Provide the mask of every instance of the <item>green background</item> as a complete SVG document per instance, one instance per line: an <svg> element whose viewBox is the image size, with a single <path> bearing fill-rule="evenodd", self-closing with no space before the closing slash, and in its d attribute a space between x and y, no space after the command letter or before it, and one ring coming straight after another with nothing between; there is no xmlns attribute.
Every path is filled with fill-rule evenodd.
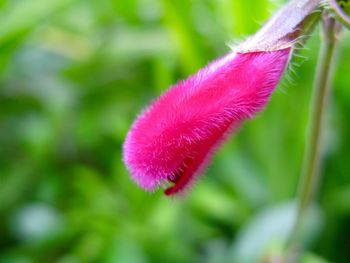
<svg viewBox="0 0 350 263"><path fill-rule="evenodd" d="M250 34L254 33L284 1L192 0L4 0L0 2L0 263L55 262L64 263L87 262L168 262L240 263L267 262L268 258L279 257L294 214L294 200L302 163L312 83L320 41L318 28L313 34L306 45L293 60L284 79L275 92L266 110L254 120L246 123L216 154L212 164L194 187L183 198L166 198L161 191L151 194L140 189L131 180L122 162L121 149L124 138L133 120L144 107L171 84L190 75L210 61L228 52L228 43L238 43ZM343 32L339 46L333 88L324 136L323 179L319 188L318 202L311 209L304 232L304 263L331 262L350 262L350 33Z"/></svg>

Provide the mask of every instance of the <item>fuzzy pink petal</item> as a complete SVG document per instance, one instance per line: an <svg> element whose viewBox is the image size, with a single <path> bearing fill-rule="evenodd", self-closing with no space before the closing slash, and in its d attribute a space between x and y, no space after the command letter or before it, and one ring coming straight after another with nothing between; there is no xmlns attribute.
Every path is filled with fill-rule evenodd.
<svg viewBox="0 0 350 263"><path fill-rule="evenodd" d="M168 195L178 193L187 187L202 171L206 167L215 148L237 127L245 120L251 118L263 109L280 79L288 62L291 48L287 48L274 51L242 53L231 53L207 66L196 74L172 87L149 106L136 120L128 133L124 146L124 160L135 182L144 189L151 191L158 187L164 180L175 184L164 192Z"/></svg>

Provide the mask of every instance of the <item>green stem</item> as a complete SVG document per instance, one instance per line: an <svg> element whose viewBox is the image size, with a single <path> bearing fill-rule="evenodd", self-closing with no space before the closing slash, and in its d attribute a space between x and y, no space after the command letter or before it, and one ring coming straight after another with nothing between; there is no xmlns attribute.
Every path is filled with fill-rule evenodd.
<svg viewBox="0 0 350 263"><path fill-rule="evenodd" d="M328 96L331 86L331 77L336 37L335 39L336 24L335 20L326 14L323 18L323 36L316 73L314 81L312 103L310 113L310 125L305 154L301 180L299 187L298 198L298 204L297 217L287 245L289 256L294 254L293 251L301 247L300 237L305 216L312 201L320 179L320 163L322 151L321 143L322 139L322 134L325 118ZM287 262L295 262L293 259Z"/></svg>
<svg viewBox="0 0 350 263"><path fill-rule="evenodd" d="M350 11L350 3L347 2L349 1L333 0L329 0L328 2L332 10L333 11L334 11L339 22L349 29L350 29L350 19L349 15Z"/></svg>

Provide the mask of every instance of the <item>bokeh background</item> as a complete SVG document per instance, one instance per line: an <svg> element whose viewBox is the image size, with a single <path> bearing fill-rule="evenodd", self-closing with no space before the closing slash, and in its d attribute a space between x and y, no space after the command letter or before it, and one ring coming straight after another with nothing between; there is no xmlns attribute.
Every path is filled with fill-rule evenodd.
<svg viewBox="0 0 350 263"><path fill-rule="evenodd" d="M190 0L4 0L0 2L0 263L56 262L63 263L89 262L172 263L188 262L219 263L231 262L240 263L263 262L280 254L295 213L294 200L302 162L312 82L320 42L318 28L292 63L266 110L254 120L246 123L240 130L215 156L212 164L205 174L184 198L169 199L160 191L153 194L145 193L132 182L122 162L121 149L124 138L133 120L142 108L170 85L194 72L211 60L228 52L228 43L238 42L257 30L261 25L284 1ZM349 262L350 252L350 33L343 32L339 46L337 64L324 139L323 179L320 185L317 204L311 209L304 232L305 253L303 263Z"/></svg>

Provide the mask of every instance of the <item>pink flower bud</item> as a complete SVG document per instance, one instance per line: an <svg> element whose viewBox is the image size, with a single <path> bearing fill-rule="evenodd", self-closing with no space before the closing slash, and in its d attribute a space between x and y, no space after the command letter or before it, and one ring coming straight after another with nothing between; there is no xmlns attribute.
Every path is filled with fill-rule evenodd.
<svg viewBox="0 0 350 263"><path fill-rule="evenodd" d="M128 134L124 146L124 160L127 165L134 180L142 187L147 190L152 191L164 181L173 182L173 186L165 190L165 194L170 195L180 192L192 183L207 165L213 152L227 136L245 120L250 118L263 109L280 79L288 61L291 47L279 50L263 52L237 53L231 53L207 66L194 75L172 87L164 94L149 106L136 120Z"/></svg>
<svg viewBox="0 0 350 263"><path fill-rule="evenodd" d="M136 120L128 133L124 146L124 160L135 182L147 191L152 191L160 185L172 183L170 187L165 190L165 195L171 195L181 192L192 183L208 164L215 149L245 120L253 117L264 108L281 77L287 65L293 45L304 29L311 28L310 23L314 23L314 12L320 4L320 0L293 0L280 10L263 28L232 52L220 59L211 63L194 75L172 87L149 106Z"/></svg>

